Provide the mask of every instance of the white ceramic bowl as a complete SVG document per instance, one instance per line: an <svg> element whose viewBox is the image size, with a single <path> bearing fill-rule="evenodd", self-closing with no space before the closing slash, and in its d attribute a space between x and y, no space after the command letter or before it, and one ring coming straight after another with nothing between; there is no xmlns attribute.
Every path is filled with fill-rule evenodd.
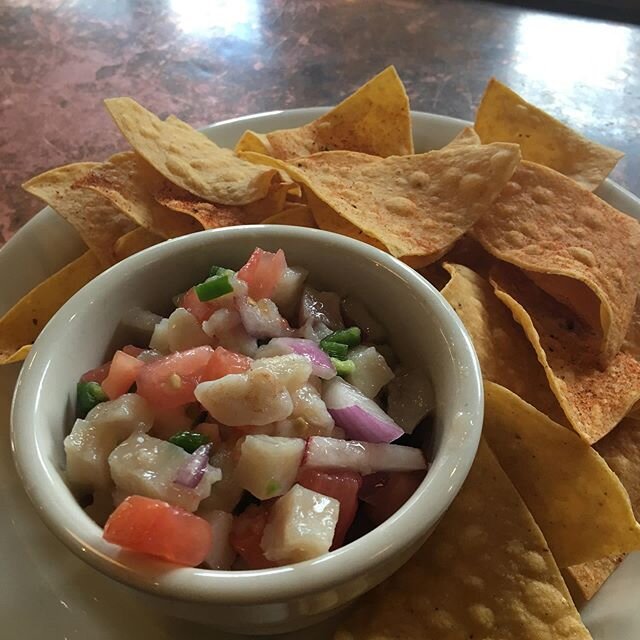
<svg viewBox="0 0 640 640"><path fill-rule="evenodd" d="M348 238L312 229L259 225L207 231L162 243L132 257L106 271L75 295L54 317L37 340L19 376L12 411L12 443L17 467L27 492L45 523L74 553L111 578L136 589L165 612L215 625L229 631L266 634L291 630L312 624L345 606L397 570L424 542L459 490L473 461L481 432L483 405L481 377L476 355L461 322L442 296L418 274L387 254ZM212 263L238 268L257 245L267 250L284 249L289 263L309 268L311 282L318 287L357 295L388 329L394 349L403 361L424 367L431 375L437 399L433 463L426 477L411 499L389 520L360 539L330 554L296 565L258 571L227 572L175 567L137 554L125 552L101 539L102 530L82 510L65 484L63 440L73 421L75 384L82 373L104 361L124 338L117 327L126 309L137 306L161 312L169 309L171 297L201 279Z"/></svg>

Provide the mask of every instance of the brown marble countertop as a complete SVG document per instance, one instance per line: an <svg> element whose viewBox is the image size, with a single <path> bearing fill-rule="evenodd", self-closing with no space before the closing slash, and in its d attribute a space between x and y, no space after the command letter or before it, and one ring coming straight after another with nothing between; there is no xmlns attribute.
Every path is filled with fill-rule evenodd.
<svg viewBox="0 0 640 640"><path fill-rule="evenodd" d="M32 175L62 163L103 158L125 145L100 103L107 96L130 95L160 115L175 114L197 126L240 115L275 109L334 104L389 63L395 64L406 85L414 109L471 119L487 79L493 74L532 101L590 137L627 153L612 177L638 195L640 189L640 27L544 13L481 2L422 0L223 0L204 2L196 0L0 0L0 246L41 208L40 202L21 191L20 184Z"/></svg>

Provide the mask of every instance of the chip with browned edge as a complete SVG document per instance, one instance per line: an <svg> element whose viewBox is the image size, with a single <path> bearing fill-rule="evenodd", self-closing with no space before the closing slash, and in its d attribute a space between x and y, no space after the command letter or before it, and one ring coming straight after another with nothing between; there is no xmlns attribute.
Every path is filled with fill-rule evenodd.
<svg viewBox="0 0 640 640"><path fill-rule="evenodd" d="M487 445L481 442L477 457L462 489L432 535L412 559L387 581L362 598L353 613L336 633L335 640L457 640L473 638L495 638L501 640L587 640L591 638L580 619L541 531Z"/></svg>
<svg viewBox="0 0 640 640"><path fill-rule="evenodd" d="M30 291L0 318L0 365L23 360L29 352L31 345L45 325L68 299L102 271L102 266L94 253L88 251L61 269Z"/></svg>
<svg viewBox="0 0 640 640"><path fill-rule="evenodd" d="M90 171L82 178L76 182L76 186L90 189L105 197L116 207L138 225L154 234L167 238L171 238L189 234L201 230L202 226L194 219L187 216L181 216L158 203L152 194L165 179L139 155L134 152L124 152L115 155Z"/></svg>
<svg viewBox="0 0 640 640"><path fill-rule="evenodd" d="M411 156L382 158L349 151L339 151L320 153L281 165L294 179L301 182L336 213L366 234L384 244L394 256L402 258L423 258L425 264L438 258L481 217L512 175L520 159L517 145L497 144L491 145L468 146L449 150L442 150Z"/></svg>
<svg viewBox="0 0 640 640"><path fill-rule="evenodd" d="M640 397L640 363L627 353L618 353L603 371L598 365L599 336L571 310L540 289L518 269L503 263L491 270L491 279L497 295L511 311L514 317L522 326L544 368L551 388L575 431L588 443L596 442L606 435L625 416Z"/></svg>
<svg viewBox="0 0 640 640"><path fill-rule="evenodd" d="M483 377L509 389L557 422L568 424L563 412L551 390L544 371L537 359L535 351L523 331L504 304L497 298L490 283L466 266L444 263L444 268L451 274L451 279L442 290L442 295L446 298L462 321L470 335L480 362Z"/></svg>
<svg viewBox="0 0 640 640"><path fill-rule="evenodd" d="M629 326L640 281L640 224L634 219L618 211L568 178L549 168L528 162L523 162L500 195L474 228L474 234L490 253L523 269L545 275L563 276L586 285L599 300L599 329L602 333L602 364L608 363L619 350ZM593 321L592 303L584 296L584 288L577 285L558 287L564 297L561 301L570 306L587 321Z"/></svg>
<svg viewBox="0 0 640 640"><path fill-rule="evenodd" d="M229 205L242 205L264 198L269 190L274 171L242 160L230 150L221 148L204 135L174 116L169 116L164 122L132 99L123 97L104 100L107 109L124 136L135 150L162 175L175 184L207 201Z"/></svg>
<svg viewBox="0 0 640 640"><path fill-rule="evenodd" d="M520 144L523 158L552 168L566 175L587 189L593 190L603 181L624 154L589 140L545 112L530 104L505 85L492 78L488 84L476 114L475 127L483 143L498 142L512 142Z"/></svg>
<svg viewBox="0 0 640 640"><path fill-rule="evenodd" d="M136 224L123 214L101 195L88 190L75 187L74 184L85 176L92 170L98 167L99 163L86 162L67 165L48 171L33 178L22 185L25 190L41 199L54 209L74 227L87 245L104 266L109 266L115 262L114 247L118 238L135 228Z"/></svg>
<svg viewBox="0 0 640 640"><path fill-rule="evenodd" d="M312 122L297 128L275 131L262 135L251 132L245 133L236 147L236 151L255 151L286 160L329 150L351 150L379 156L406 155L413 153L413 144L409 102L405 89L394 67L390 66L370 80L353 94L327 113Z"/></svg>
<svg viewBox="0 0 640 640"><path fill-rule="evenodd" d="M557 424L513 393L499 385L485 381L485 402L484 433L499 462L522 497L544 535L556 561L561 568L598 559L616 553L625 553L640 549L640 525L636 522L627 491L602 457L575 433Z"/></svg>

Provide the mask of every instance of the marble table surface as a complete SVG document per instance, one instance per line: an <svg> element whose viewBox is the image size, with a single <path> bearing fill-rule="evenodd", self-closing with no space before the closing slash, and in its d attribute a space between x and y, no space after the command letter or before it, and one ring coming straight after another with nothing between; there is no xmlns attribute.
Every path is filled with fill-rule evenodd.
<svg viewBox="0 0 640 640"><path fill-rule="evenodd" d="M171 112L197 126L240 115L285 108L334 104L388 64L395 64L406 85L414 109L471 119L487 79L493 74L532 101L596 140L626 152L612 177L638 195L640 189L640 27L546 13L490 3L455 0L133 0L0 0L0 246L42 207L38 201L22 191L19 184L31 176L53 166L81 160L100 160L125 145L100 103L108 96L130 95L163 117Z"/></svg>

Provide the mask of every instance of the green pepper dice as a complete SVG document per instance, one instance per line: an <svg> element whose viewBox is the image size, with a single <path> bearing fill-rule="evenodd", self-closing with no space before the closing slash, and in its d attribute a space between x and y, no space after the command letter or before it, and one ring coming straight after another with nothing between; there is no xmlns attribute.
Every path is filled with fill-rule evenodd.
<svg viewBox="0 0 640 640"><path fill-rule="evenodd" d="M200 301L209 301L215 299L233 291L233 287L229 279L229 275L225 273L221 275L216 275L208 279L204 282L195 286L195 291L197 296Z"/></svg>
<svg viewBox="0 0 640 640"><path fill-rule="evenodd" d="M98 382L81 382L77 383L77 396L76 403L77 415L81 418L85 418L89 411L99 404L108 400L108 397Z"/></svg>
<svg viewBox="0 0 640 640"><path fill-rule="evenodd" d="M193 453L201 446L210 442L210 438L204 434L188 431L183 431L175 434L168 439L169 442L180 447L189 453Z"/></svg>

